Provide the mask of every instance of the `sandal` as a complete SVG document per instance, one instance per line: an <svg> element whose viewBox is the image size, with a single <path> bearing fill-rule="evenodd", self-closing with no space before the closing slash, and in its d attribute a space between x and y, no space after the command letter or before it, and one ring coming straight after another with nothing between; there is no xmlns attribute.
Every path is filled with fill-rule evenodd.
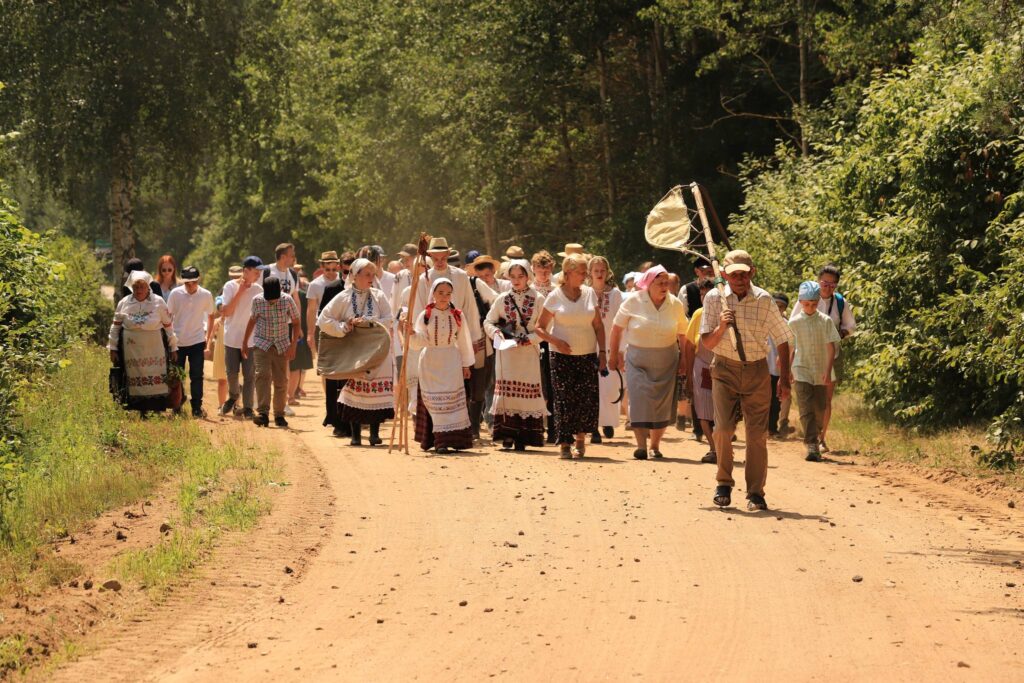
<svg viewBox="0 0 1024 683"><path fill-rule="evenodd" d="M731 503L731 493L732 487L727 485L718 485L715 490L713 502L720 507L728 507Z"/></svg>
<svg viewBox="0 0 1024 683"><path fill-rule="evenodd" d="M751 511L763 511L768 509L764 496L760 494L749 494L747 497L748 502L747 509Z"/></svg>
<svg viewBox="0 0 1024 683"><path fill-rule="evenodd" d="M664 457L660 450L656 449L652 449L650 452L651 457L655 459L661 459Z"/></svg>
<svg viewBox="0 0 1024 683"><path fill-rule="evenodd" d="M638 448L634 450L633 457L639 460L646 460L648 456L647 450L645 449Z"/></svg>
<svg viewBox="0 0 1024 683"><path fill-rule="evenodd" d="M711 464L717 464L717 453L713 450L711 450L702 457L701 460L702 463Z"/></svg>

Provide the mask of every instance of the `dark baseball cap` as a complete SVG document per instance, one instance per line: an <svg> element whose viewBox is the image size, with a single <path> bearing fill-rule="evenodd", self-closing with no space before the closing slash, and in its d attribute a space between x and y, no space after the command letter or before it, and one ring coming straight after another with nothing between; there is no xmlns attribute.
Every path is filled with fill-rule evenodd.
<svg viewBox="0 0 1024 683"><path fill-rule="evenodd" d="M261 258L254 255L250 255L243 260L242 264L243 268L256 268L258 269L263 267L263 262Z"/></svg>

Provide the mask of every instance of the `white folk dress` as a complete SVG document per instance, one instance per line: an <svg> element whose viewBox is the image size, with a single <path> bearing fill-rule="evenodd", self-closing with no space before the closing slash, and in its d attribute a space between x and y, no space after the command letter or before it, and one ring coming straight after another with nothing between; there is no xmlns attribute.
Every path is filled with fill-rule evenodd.
<svg viewBox="0 0 1024 683"><path fill-rule="evenodd" d="M173 329L171 315L163 298L151 293L141 302L132 294L125 297L118 303L109 332L108 349L118 352L120 340L123 354L121 361L126 376L129 406L141 409L163 410L169 390L166 382L168 369L167 348L173 351L177 349L177 341ZM166 348L161 330L166 333L168 343Z"/></svg>
<svg viewBox="0 0 1024 683"><path fill-rule="evenodd" d="M473 446L473 435L467 406L463 373L463 368L474 366L474 354L471 333L465 315L457 309L439 310L431 305L423 312L417 315L414 326L414 339L417 347L421 348L417 373L419 386L416 419L416 438L423 449L438 448L467 449Z"/></svg>
<svg viewBox="0 0 1024 683"><path fill-rule="evenodd" d="M366 378L348 379L339 395L341 421L365 424L375 424L394 417L394 384L393 357L389 348L389 353L382 363L368 372ZM359 290L352 286L334 297L323 310L318 320L318 325L322 333L336 337L344 337L352 328L350 321L358 317L378 322L391 331L392 315L388 298L380 289Z"/></svg>
<svg viewBox="0 0 1024 683"><path fill-rule="evenodd" d="M599 427L618 427L620 414L619 404L613 402L618 399L622 382L618 373L610 367L606 376L599 375L598 383L599 387ZM623 301L623 293L617 287L611 287L602 292L595 292L605 331L607 355L611 355L610 342L614 319Z"/></svg>

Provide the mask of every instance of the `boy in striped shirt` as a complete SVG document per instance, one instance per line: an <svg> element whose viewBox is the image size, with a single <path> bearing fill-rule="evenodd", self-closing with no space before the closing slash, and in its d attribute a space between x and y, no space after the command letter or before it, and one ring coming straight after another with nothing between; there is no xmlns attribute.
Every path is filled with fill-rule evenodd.
<svg viewBox="0 0 1024 683"><path fill-rule="evenodd" d="M792 348L791 379L795 394L800 418L804 433L804 442L807 449L806 461L817 462L821 460L818 438L824 423L827 397L827 386L831 381L837 345L840 341L840 336L830 317L817 309L820 298L820 286L814 281L804 281L799 288L799 311L789 324L795 338Z"/></svg>

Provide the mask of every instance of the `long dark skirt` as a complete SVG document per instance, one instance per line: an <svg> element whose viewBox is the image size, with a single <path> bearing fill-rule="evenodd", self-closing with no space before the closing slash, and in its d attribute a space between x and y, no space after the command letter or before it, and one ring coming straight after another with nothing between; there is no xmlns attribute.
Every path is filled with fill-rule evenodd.
<svg viewBox="0 0 1024 683"><path fill-rule="evenodd" d="M528 446L544 447L544 422L542 417L524 417L519 415L499 414L494 416L492 436L495 441L501 441L505 439L513 439L519 441Z"/></svg>
<svg viewBox="0 0 1024 683"><path fill-rule="evenodd" d="M599 400L598 374L596 370L598 365L597 354L577 355L569 355L551 352L551 378L553 390L555 423L557 432L557 440L559 444L574 443L577 434L584 433L588 434L598 430Z"/></svg>
<svg viewBox="0 0 1024 683"><path fill-rule="evenodd" d="M358 408L343 404L339 404L339 409L340 419L344 422L352 422L362 424L378 424L394 418L394 409L381 409L371 410Z"/></svg>
<svg viewBox="0 0 1024 683"><path fill-rule="evenodd" d="M417 390L417 408L415 418L415 439L420 445L422 450L429 450L433 448L447 448L455 450L467 450L473 448L474 438L472 427L454 431L435 432L430 414L421 397L421 393Z"/></svg>

